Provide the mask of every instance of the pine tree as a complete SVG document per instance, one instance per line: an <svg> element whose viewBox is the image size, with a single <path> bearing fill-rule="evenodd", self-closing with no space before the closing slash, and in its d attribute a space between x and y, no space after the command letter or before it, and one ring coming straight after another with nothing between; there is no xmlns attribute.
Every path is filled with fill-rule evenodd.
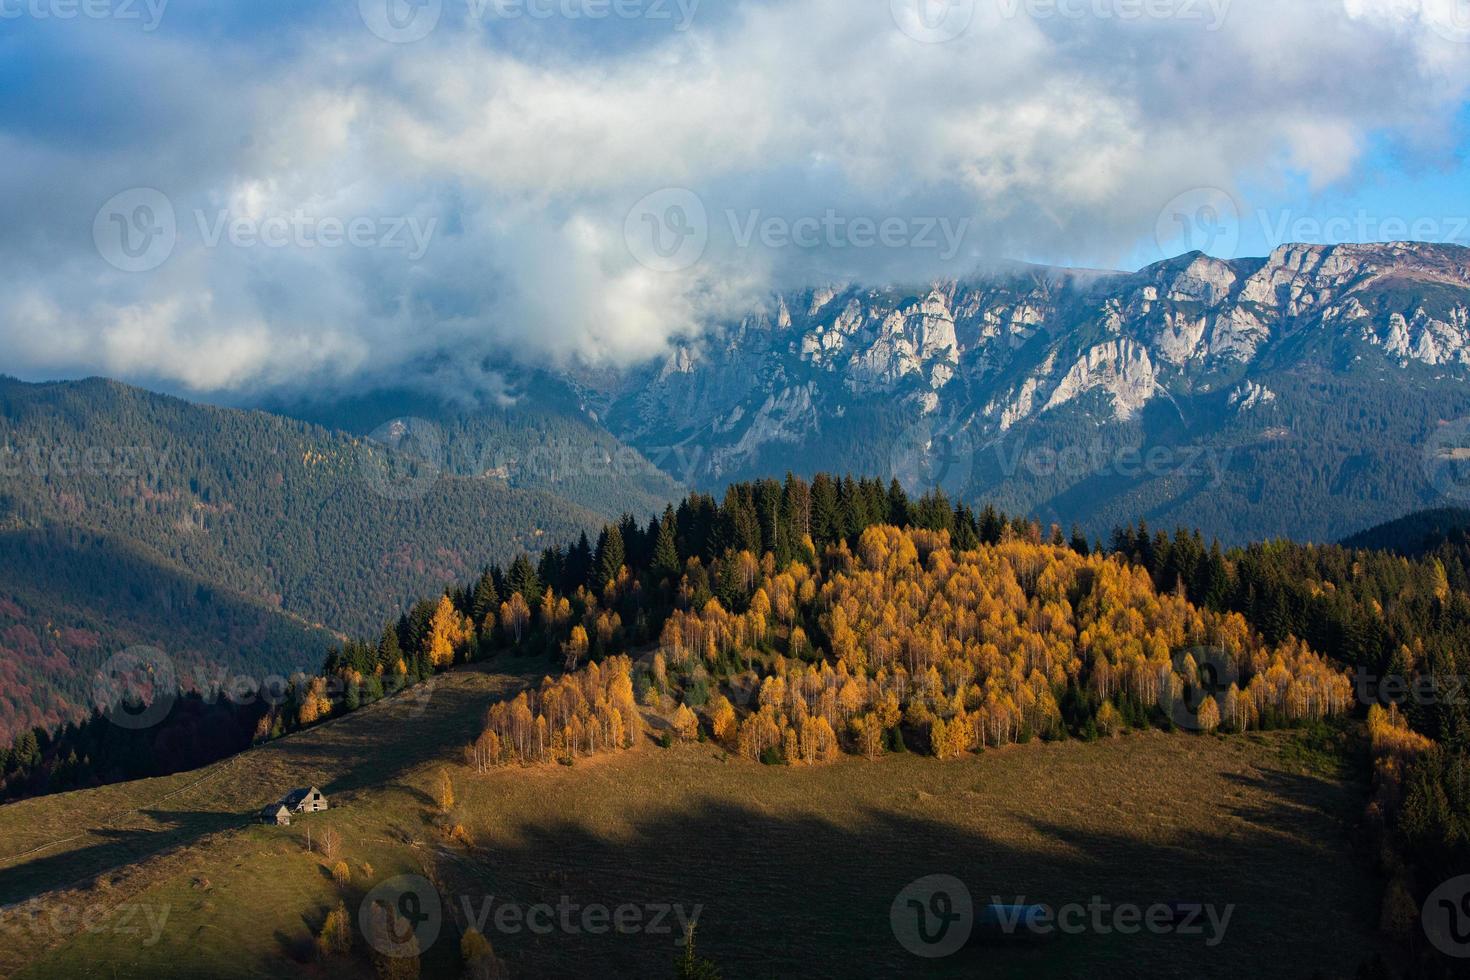
<svg viewBox="0 0 1470 980"><path fill-rule="evenodd" d="M609 583L617 580L625 563L624 539L621 531L616 525L609 525L604 528L599 538L593 563L593 575L588 584L593 591L600 595Z"/></svg>
<svg viewBox="0 0 1470 980"><path fill-rule="evenodd" d="M402 660L402 652L399 639L399 631L397 627L389 624L384 630L377 649L377 665L386 673L390 673L396 669L396 665Z"/></svg>
<svg viewBox="0 0 1470 980"><path fill-rule="evenodd" d="M553 546L544 550L537 566L537 584L543 588L554 588L562 581L565 567L565 554L560 547Z"/></svg>
<svg viewBox="0 0 1470 980"><path fill-rule="evenodd" d="M564 577L560 590L568 594L574 593L579 586L588 585L593 566L593 554L591 545L585 531L580 534L578 542L569 550L564 567Z"/></svg>
<svg viewBox="0 0 1470 980"><path fill-rule="evenodd" d="M651 572L655 581L676 581L681 571L681 564L676 545L673 515L668 513L658 527L652 561Z"/></svg>
<svg viewBox="0 0 1470 980"><path fill-rule="evenodd" d="M535 605L541 600L543 585L537 571L526 554L519 554L513 562L507 576L509 589L520 595L528 605Z"/></svg>

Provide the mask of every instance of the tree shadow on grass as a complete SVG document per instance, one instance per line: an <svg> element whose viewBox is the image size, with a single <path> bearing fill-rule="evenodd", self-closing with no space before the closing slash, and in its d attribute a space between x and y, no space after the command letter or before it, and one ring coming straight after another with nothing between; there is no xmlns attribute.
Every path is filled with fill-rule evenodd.
<svg viewBox="0 0 1470 980"><path fill-rule="evenodd" d="M84 830L103 841L70 850L59 848L0 871L0 907L67 886L197 841L212 833L248 827L257 808L266 805L296 786L316 784L330 797L393 785L423 796L400 781L404 775L437 758L449 759L481 730L484 712L496 698L474 684L440 684L432 692L410 691L314 729L260 747L232 763L220 808L173 812L150 810L140 811L167 826L154 830L125 830L77 825L57 829L58 838ZM423 715L413 714L423 704ZM412 737L401 737L410 728Z"/></svg>
<svg viewBox="0 0 1470 980"><path fill-rule="evenodd" d="M124 830L104 828L90 832L101 841L79 849L41 855L23 864L0 870L0 905L9 905L48 891L69 886L174 847L190 843L204 836L239 825L245 817L237 814L184 811L144 810L141 814L164 826L156 830Z"/></svg>
<svg viewBox="0 0 1470 980"><path fill-rule="evenodd" d="M677 954L682 920L698 911L698 946L732 977L827 976L1291 977L1352 975L1375 950L1376 888L1365 863L1352 858L1341 835L1356 792L1310 777L1275 772L1268 777L1274 803L1237 814L1222 800L1218 823L1157 835L1150 826L1058 823L1041 814L1022 821L1034 832L1021 847L927 818L873 811L843 825L809 817L784 818L721 801L639 822L631 835L603 836L566 816L516 828L515 842L439 863L445 926L424 959L426 976L457 969L459 933L489 908L484 931L515 976L669 975ZM982 938L947 958L925 959L908 953L895 936L892 907L905 886L926 875L950 875L966 884L975 905L1018 902L1084 906L1087 925L1082 934ZM1111 911L1126 903L1143 910L1163 902L1212 907L1217 918L1200 913L1166 931L1121 932L1129 923ZM592 934L580 911L591 905L639 908L639 927ZM496 910L507 905L524 911L539 904L552 909L550 931L496 922ZM650 918L668 908L655 933ZM957 798L956 806L987 805Z"/></svg>

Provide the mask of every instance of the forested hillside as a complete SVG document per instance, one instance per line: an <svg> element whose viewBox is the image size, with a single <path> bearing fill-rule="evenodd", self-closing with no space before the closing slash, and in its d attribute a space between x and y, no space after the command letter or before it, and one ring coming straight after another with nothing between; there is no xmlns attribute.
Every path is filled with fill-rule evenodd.
<svg viewBox="0 0 1470 980"><path fill-rule="evenodd" d="M8 742L27 728L51 730L88 716L96 706L97 668L112 655L135 646L167 648L187 688L201 677L286 674L308 667L336 641L336 637L269 606L212 583L137 546L91 532L67 528L0 531L0 730Z"/></svg>
<svg viewBox="0 0 1470 980"><path fill-rule="evenodd" d="M105 381L34 385L0 379L0 526L28 529L59 525L93 529L139 544L219 585L263 600L308 621L359 633L415 597L474 571L486 560L507 560L519 549L538 548L543 540L567 540L605 518L549 494L512 489L495 477L465 478L443 474L441 462L414 457L412 443L400 450L267 414L201 406Z"/></svg>
<svg viewBox="0 0 1470 980"><path fill-rule="evenodd" d="M1407 937L1415 905L1449 867L1468 871L1470 727L1456 681L1470 665L1470 603L1463 564L1375 551L1277 541L1227 550L1193 532L1119 528L1106 546L1061 528L949 502L940 492L913 500L895 483L821 477L732 485L721 500L695 493L646 524L627 515L591 538L520 555L418 602L372 637L333 650L318 677L297 679L284 700L230 720L246 741L315 725L458 665L508 653L560 666L563 675L493 709L465 758L476 768L563 760L634 745L649 715L663 720L659 739L702 738L766 764L813 765L843 754L924 753L942 758L1035 739L1099 738L1137 727L1227 732L1324 723L1349 714L1366 715L1374 754L1374 798L1368 813L1386 880L1384 929ZM33 792L118 775L117 759L135 758L137 736L101 738L93 726L52 740L22 739L5 760L9 792ZM185 703L150 736L164 748L198 725L200 706ZM91 745L113 762L106 773L79 747Z"/></svg>
<svg viewBox="0 0 1470 980"><path fill-rule="evenodd" d="M648 459L587 419L570 392L556 379L537 373L521 377L513 395L479 396L456 391L447 399L424 390L399 389L310 401L298 399L266 403L267 410L359 436L373 436L395 419L408 417L428 423L445 471L464 477L494 477L517 489L544 491L605 517L659 510L682 495L680 485Z"/></svg>
<svg viewBox="0 0 1470 980"><path fill-rule="evenodd" d="M1444 565L1451 582L1458 591L1470 591L1470 514L1470 510L1458 508L1443 508L1409 515L1357 534L1343 541L1345 547L1392 551L1412 558L1435 557Z"/></svg>
<svg viewBox="0 0 1470 980"><path fill-rule="evenodd" d="M1470 674L1470 600L1463 532L1433 533L1414 559L1389 552L1275 542L1228 552L1221 563L1196 536L1178 531L1172 538L1140 528L1121 531L1115 536L1116 552L1148 568L1159 588L1176 588L1203 599L1210 607L1239 611L1268 637L1298 636L1352 668L1359 710L1366 709L1373 762L1374 795L1367 812L1379 867L1387 881L1381 920L1383 930L1412 947L1423 976L1451 976L1429 947L1414 943L1421 907L1435 886L1453 876L1470 873L1470 727L1465 680ZM1408 542L1423 528L1449 527L1442 513L1402 521ZM1386 542L1396 536L1379 532L1367 536Z"/></svg>
<svg viewBox="0 0 1470 980"><path fill-rule="evenodd" d="M1367 714L1375 794L1366 816L1376 847L1364 853L1385 875L1382 928L1409 943L1424 896L1449 874L1470 873L1470 733L1461 681L1470 666L1470 600L1461 561L1277 541L1227 550L1189 530L1167 535L1142 527L1118 529L1108 547L987 508L978 513L935 494L913 501L896 485L822 477L734 485L720 503L696 494L645 527L630 519L604 529L595 548L552 549L418 607L379 643L349 645L326 666L346 689L402 668L383 655L401 641L404 658L427 672L505 648L544 653L575 673L491 711L485 731L465 752L474 766L573 758L626 745L638 730L632 699L667 718L672 737L705 737L766 763L813 764L843 752L925 751L941 758L1030 738L1097 737L1144 725L1207 731L1308 724L1346 712ZM1434 951L1418 948L1421 965L1433 972Z"/></svg>

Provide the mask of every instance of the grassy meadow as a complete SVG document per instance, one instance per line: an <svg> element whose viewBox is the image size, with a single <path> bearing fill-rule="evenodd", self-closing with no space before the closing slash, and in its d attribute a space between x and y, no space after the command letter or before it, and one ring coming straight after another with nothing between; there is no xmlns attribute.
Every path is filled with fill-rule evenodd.
<svg viewBox="0 0 1470 980"><path fill-rule="evenodd" d="M315 960L311 938L340 899L354 916L370 888L401 874L432 880L444 910L436 939L423 954L423 976L458 976L460 931L489 909L487 934L512 977L672 976L681 920L698 912L698 945L732 978L775 976L1268 976L1347 975L1374 950L1378 886L1356 837L1366 791L1354 772L1299 732L1204 737L1147 732L1095 743L1035 743L944 762L909 754L809 768L765 767L731 757L710 743L641 748L576 764L475 774L460 762L460 746L477 730L486 705L529 678L470 669L442 676L428 699L415 692L197 772L0 807L0 899L7 907L0 973L21 976L359 976L373 973L360 935L350 958ZM1123 903L1192 902L1234 907L1222 940L1209 946L1205 935L1090 933L1029 941L979 942L940 961L915 958L895 940L889 909L908 882L939 873L963 880L976 902ZM247 815L291 786L315 782L329 794L334 808L279 828L249 825ZM569 908L574 930L494 926L498 909ZM636 908L640 927L590 934L581 913L589 905ZM334 881L328 862L305 846L329 828L339 834L351 881ZM457 800L447 817L438 808L439 784L448 770Z"/></svg>

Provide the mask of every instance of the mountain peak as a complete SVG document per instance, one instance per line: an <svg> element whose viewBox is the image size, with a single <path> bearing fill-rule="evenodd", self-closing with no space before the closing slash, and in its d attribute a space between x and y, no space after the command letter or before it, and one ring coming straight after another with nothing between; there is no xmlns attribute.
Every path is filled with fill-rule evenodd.
<svg viewBox="0 0 1470 980"><path fill-rule="evenodd" d="M1222 259L1197 250L1149 265L1135 273L1103 273L1031 266L995 266L973 277L905 288L827 287L789 295L707 342L650 368L614 399L607 417L612 431L646 452L665 446L697 446L692 472L677 474L688 482L708 484L781 469L887 469L888 446L907 431L922 432L929 446L936 426L972 448L1028 438L1031 431L1150 425L1151 409L1195 429L1198 416L1246 422L1287 410L1299 383L1360 369L1390 380L1399 373L1428 368L1448 385L1470 380L1470 248L1403 242L1353 245L1288 244L1261 258Z"/></svg>

